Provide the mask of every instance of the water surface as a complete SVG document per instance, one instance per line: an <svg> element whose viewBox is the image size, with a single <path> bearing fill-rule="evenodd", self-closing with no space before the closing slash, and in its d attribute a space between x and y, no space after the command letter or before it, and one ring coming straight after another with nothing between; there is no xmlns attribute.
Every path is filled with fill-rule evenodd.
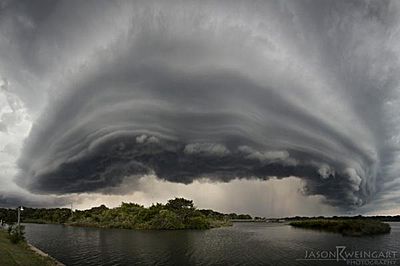
<svg viewBox="0 0 400 266"><path fill-rule="evenodd" d="M397 257L400 257L400 223L390 223L393 231L389 234L370 237L345 237L338 234L322 232L296 228L284 224L254 223L235 223L234 226L207 230L155 231L144 231L117 229L106 229L75 227L59 225L26 224L26 236L29 242L56 258L67 265L286 265L347 265L346 262L328 261L302 261L306 252L329 250L335 250L335 246L346 246L346 250L362 250L397 251Z"/></svg>

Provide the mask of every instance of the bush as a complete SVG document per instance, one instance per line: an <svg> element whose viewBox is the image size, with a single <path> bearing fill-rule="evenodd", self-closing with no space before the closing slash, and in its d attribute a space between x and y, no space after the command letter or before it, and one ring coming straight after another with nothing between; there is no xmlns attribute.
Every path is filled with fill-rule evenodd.
<svg viewBox="0 0 400 266"><path fill-rule="evenodd" d="M165 229L169 230L184 229L184 225L180 219L174 212L167 210L161 210L158 215L157 215L151 220L150 224L150 228L153 229Z"/></svg>
<svg viewBox="0 0 400 266"><path fill-rule="evenodd" d="M10 239L11 243L16 244L20 242L25 240L25 227L20 225L10 225L8 229L8 238Z"/></svg>
<svg viewBox="0 0 400 266"><path fill-rule="evenodd" d="M206 217L202 216L197 216L193 217L190 217L188 223L186 224L186 228L189 229L209 229L210 227L210 223L207 219Z"/></svg>

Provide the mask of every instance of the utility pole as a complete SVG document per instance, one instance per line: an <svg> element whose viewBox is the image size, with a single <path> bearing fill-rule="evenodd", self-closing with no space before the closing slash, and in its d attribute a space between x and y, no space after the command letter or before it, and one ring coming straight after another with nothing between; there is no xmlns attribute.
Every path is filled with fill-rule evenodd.
<svg viewBox="0 0 400 266"><path fill-rule="evenodd" d="M73 217L73 203L71 201L71 217Z"/></svg>
<svg viewBox="0 0 400 266"><path fill-rule="evenodd" d="M20 212L23 211L23 207L21 206L19 206L18 209L18 223L17 221L18 227L20 227Z"/></svg>

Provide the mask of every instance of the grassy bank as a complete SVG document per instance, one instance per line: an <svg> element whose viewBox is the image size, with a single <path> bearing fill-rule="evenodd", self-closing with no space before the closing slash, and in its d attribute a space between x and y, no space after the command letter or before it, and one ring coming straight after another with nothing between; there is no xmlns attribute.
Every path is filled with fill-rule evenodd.
<svg viewBox="0 0 400 266"><path fill-rule="evenodd" d="M57 265L54 261L49 258L44 257L39 255L30 249L30 248L26 242L21 242L18 244L12 244L7 237L7 232L0 229L0 265L5 266L12 266L16 265L21 266L43 266Z"/></svg>
<svg viewBox="0 0 400 266"><path fill-rule="evenodd" d="M339 233L343 235L350 236L363 236L381 234L390 233L391 228L389 224L380 221L368 220L346 220L324 219L318 219L314 220L296 221L288 223L292 226L302 228L318 230Z"/></svg>

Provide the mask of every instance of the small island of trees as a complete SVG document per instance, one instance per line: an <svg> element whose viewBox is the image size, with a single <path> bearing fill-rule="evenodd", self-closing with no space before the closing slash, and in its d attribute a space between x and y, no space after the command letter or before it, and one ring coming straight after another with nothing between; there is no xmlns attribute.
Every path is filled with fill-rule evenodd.
<svg viewBox="0 0 400 266"><path fill-rule="evenodd" d="M197 209L194 205L192 200L181 198L170 199L166 204L157 203L147 208L141 205L134 203L122 203L119 207L113 208L109 208L103 205L86 210L77 210L73 212L69 209L65 208L43 209L25 208L21 220L26 223L50 223L63 224L77 226L84 226L108 228L139 229L171 230L188 229L208 229L216 227L227 226L232 225L231 220L252 219L251 215L243 214L225 214L211 210ZM0 209L0 219L7 223L12 223L16 221L16 211L12 209Z"/></svg>

